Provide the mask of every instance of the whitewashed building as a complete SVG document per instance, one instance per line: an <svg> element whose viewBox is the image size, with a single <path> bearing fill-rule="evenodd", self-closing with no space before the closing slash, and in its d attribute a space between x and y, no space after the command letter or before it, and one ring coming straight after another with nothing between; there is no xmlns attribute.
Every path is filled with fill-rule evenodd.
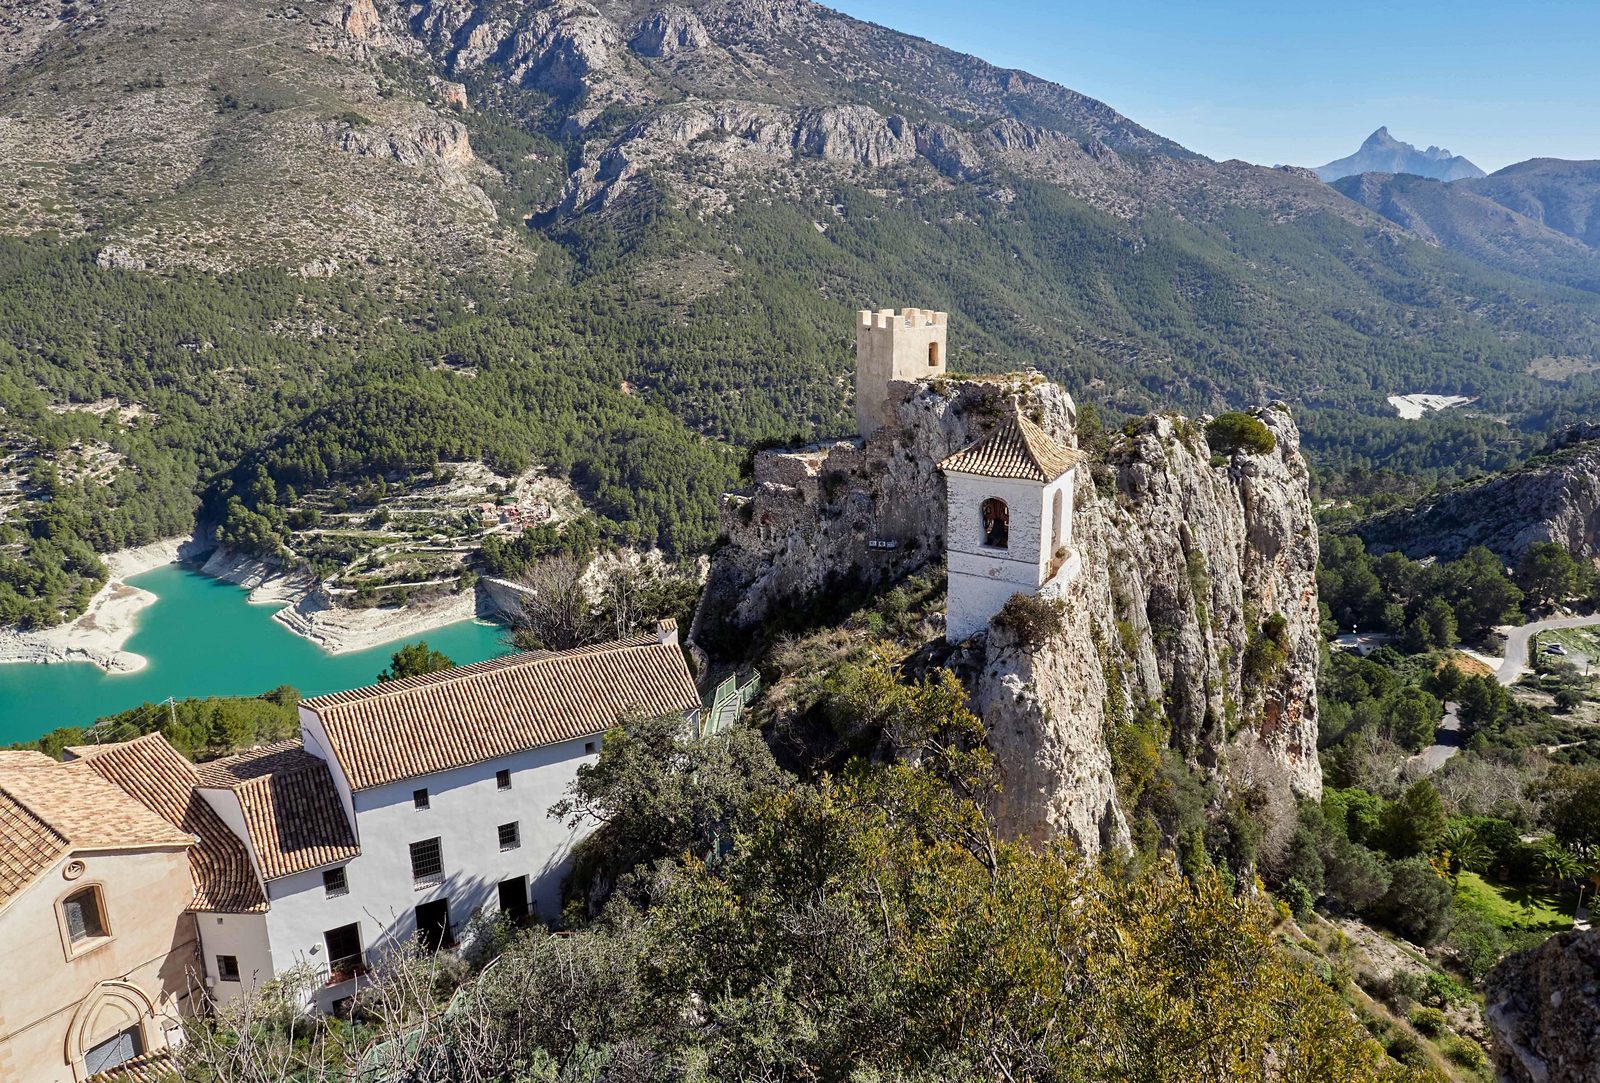
<svg viewBox="0 0 1600 1083"><path fill-rule="evenodd" d="M1052 594L1076 577L1082 561L1073 544L1072 524L1076 469L1088 456L1057 443L1013 406L1008 416L988 435L939 464L946 477L948 590L947 599L947 640L956 643L986 628L990 620L1014 594Z"/></svg>
<svg viewBox="0 0 1600 1083"><path fill-rule="evenodd" d="M206 985L224 1002L299 964L311 964L324 978L315 1002L325 1010L354 992L361 975L389 949L418 935L434 945L450 944L473 915L483 912L549 920L556 917L573 846L584 832L548 816L584 764L596 759L603 733L628 715L678 715L693 723L701 704L671 621L662 621L653 635L560 652L532 652L308 700L300 705L301 738L196 767L155 734L118 745L77 750L88 766L200 841L190 853L197 887L195 907Z"/></svg>

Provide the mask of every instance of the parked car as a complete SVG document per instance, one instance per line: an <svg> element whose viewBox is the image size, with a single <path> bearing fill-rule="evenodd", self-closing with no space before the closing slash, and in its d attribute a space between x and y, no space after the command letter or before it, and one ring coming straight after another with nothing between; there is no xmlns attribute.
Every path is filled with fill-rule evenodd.
<svg viewBox="0 0 1600 1083"><path fill-rule="evenodd" d="M1564 646L1558 643L1552 643L1544 646L1544 652L1553 655L1565 656L1569 653Z"/></svg>

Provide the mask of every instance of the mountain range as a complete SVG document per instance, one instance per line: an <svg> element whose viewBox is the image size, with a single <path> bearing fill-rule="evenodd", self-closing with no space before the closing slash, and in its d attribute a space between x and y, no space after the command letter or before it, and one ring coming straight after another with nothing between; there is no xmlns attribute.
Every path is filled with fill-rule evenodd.
<svg viewBox="0 0 1600 1083"><path fill-rule="evenodd" d="M1394 138L1385 127L1380 127L1369 136L1354 154L1315 168L1317 175L1326 181L1334 181L1347 176L1369 173L1411 174L1446 181L1484 176L1485 172L1464 157L1451 155L1449 151L1432 145L1424 150Z"/></svg>
<svg viewBox="0 0 1600 1083"><path fill-rule="evenodd" d="M1399 221L1382 198L1327 186L1310 170L1211 161L1068 88L799 0L706 0L693 6L644 0L311 0L265 5L236 0L26 0L0 10L0 159L19 164L0 178L0 423L0 588L69 597L71 580L22 583L38 552L128 545L206 518L270 548L296 491L469 457L511 468L537 463L572 479L609 534L685 552L715 540L717 495L735 480L742 445L849 432L852 313L863 306L914 305L951 310L950 365L968 373L1038 367L1110 419L1161 408L1208 412L1279 397L1294 404L1319 470L1388 466L1448 479L1506 464L1540 442L1536 430L1600 397L1600 301L1584 268L1593 182L1584 171L1473 181L1476 197L1532 224L1526 253L1476 231ZM1407 423L1392 416L1384 397L1411 391L1476 396L1479 411Z"/></svg>

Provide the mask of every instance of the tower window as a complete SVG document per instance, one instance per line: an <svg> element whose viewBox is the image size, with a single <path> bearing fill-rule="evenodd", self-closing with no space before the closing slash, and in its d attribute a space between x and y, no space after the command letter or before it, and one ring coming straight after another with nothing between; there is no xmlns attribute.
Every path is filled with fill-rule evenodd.
<svg viewBox="0 0 1600 1083"><path fill-rule="evenodd" d="M1005 502L997 498L988 498L981 504L981 519L985 546L995 548L1008 548L1009 534L1009 509Z"/></svg>
<svg viewBox="0 0 1600 1083"><path fill-rule="evenodd" d="M938 342L930 342L928 348L928 365L931 367L937 367L940 362L940 350Z"/></svg>
<svg viewBox="0 0 1600 1083"><path fill-rule="evenodd" d="M1052 512L1053 528L1052 553L1062 546L1065 522L1064 511L1064 498L1062 489L1058 489L1054 494Z"/></svg>

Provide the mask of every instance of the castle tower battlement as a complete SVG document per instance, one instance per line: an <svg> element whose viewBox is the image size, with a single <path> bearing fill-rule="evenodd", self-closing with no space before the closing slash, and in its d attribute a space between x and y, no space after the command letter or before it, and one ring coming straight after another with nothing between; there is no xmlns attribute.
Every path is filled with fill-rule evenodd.
<svg viewBox="0 0 1600 1083"><path fill-rule="evenodd" d="M945 375L946 368L947 312L907 307L899 312L893 309L861 310L857 313L856 414L859 434L864 438L885 424L889 385L893 381L909 381Z"/></svg>

